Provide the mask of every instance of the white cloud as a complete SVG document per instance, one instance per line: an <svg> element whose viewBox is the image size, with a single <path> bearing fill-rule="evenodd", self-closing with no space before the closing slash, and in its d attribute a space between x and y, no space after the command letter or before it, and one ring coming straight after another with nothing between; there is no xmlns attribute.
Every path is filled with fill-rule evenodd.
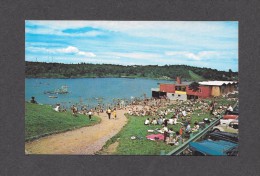
<svg viewBox="0 0 260 176"><path fill-rule="evenodd" d="M87 52L79 51L78 54L83 56L90 57L95 57L96 55L95 54L91 52Z"/></svg>
<svg viewBox="0 0 260 176"><path fill-rule="evenodd" d="M109 52L104 54L110 55L117 58L122 58L120 57L126 58L137 59L148 60L161 57L161 55L152 53L136 52L127 53L115 52Z"/></svg>
<svg viewBox="0 0 260 176"><path fill-rule="evenodd" d="M196 60L201 60L200 56L198 55L200 54L197 55L193 53L188 53L184 55L187 56L185 57Z"/></svg>
<svg viewBox="0 0 260 176"><path fill-rule="evenodd" d="M64 57L55 57L55 60L53 61L57 62L59 61L63 62L65 61L67 63L78 63L83 62L87 63L104 64L125 64L122 61L114 59L108 59L110 60L99 58L95 58L85 57L81 58L77 57L76 58Z"/></svg>
<svg viewBox="0 0 260 176"><path fill-rule="evenodd" d="M41 34L48 34L57 35L53 37L48 35L45 36L52 42L45 43L41 37L37 37L26 35L26 51L34 52L27 55L36 54L55 53L54 57L73 57L73 63L78 58L84 59L90 61L97 62L104 61L106 63L113 60L114 63L119 63L152 64L191 64L201 66L207 63L211 68L216 66L210 63L221 61L222 63L226 61L233 62L237 67L238 49L238 22L224 22L182 21L98 21L34 21L30 20L26 22L26 33ZM90 27L91 31L80 33L68 33L63 31L67 29L77 29L70 32L78 31L85 27ZM108 36L103 38L94 38L95 36L104 35ZM92 36L93 38L84 38L84 36ZM98 57L94 58L97 54Z"/></svg>
<svg viewBox="0 0 260 176"><path fill-rule="evenodd" d="M183 57L199 61L200 60L216 56L220 54L220 53L213 51L205 51L199 52L196 54L191 52L185 51L167 51L169 52L165 52L165 55L170 56L174 56Z"/></svg>
<svg viewBox="0 0 260 176"><path fill-rule="evenodd" d="M46 48L41 47L37 47L29 46L30 47L26 47L26 51L35 52L47 52L45 53L50 52L51 52L51 50Z"/></svg>
<svg viewBox="0 0 260 176"><path fill-rule="evenodd" d="M79 53L80 52L78 48L71 46L66 47L68 48L54 49L54 52L67 53Z"/></svg>
<svg viewBox="0 0 260 176"><path fill-rule="evenodd" d="M128 35L142 37L158 37L166 39L179 39L179 34L182 33L188 36L195 36L193 35L202 36L209 36L211 37L213 33L218 36L229 37L237 37L238 33L237 28L226 30L226 24L220 21L213 22L195 21L147 21L61 21L57 20L53 21L45 20L30 20L25 23L28 24L38 25L43 28L32 29L26 28L26 32L31 33L42 33L47 34L49 33L58 35L91 36L96 36L102 34L100 31L92 31L84 33L78 34L74 33L74 34L63 33L62 30L69 29L75 29L90 26L94 28L98 28L110 31L127 33Z"/></svg>
<svg viewBox="0 0 260 176"><path fill-rule="evenodd" d="M27 47L26 50L32 52L43 52L47 54L48 53L53 53L70 54L75 54L88 57L96 57L96 55L94 53L90 52L80 51L77 47L71 46L69 46L65 48L51 49L40 47Z"/></svg>

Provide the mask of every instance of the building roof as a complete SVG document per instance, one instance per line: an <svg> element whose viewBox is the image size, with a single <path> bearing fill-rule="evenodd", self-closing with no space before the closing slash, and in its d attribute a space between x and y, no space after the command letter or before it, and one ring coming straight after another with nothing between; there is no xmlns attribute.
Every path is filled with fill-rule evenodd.
<svg viewBox="0 0 260 176"><path fill-rule="evenodd" d="M151 91L154 91L159 92L161 90L158 88L151 88Z"/></svg>
<svg viewBox="0 0 260 176"><path fill-rule="evenodd" d="M186 86L191 84L193 82L183 82L180 84L179 84L176 82L175 86Z"/></svg>
<svg viewBox="0 0 260 176"><path fill-rule="evenodd" d="M225 85L230 84L235 84L238 82L234 81L202 81L204 82L199 82L200 85L209 85L216 86L220 86L224 84L227 84Z"/></svg>

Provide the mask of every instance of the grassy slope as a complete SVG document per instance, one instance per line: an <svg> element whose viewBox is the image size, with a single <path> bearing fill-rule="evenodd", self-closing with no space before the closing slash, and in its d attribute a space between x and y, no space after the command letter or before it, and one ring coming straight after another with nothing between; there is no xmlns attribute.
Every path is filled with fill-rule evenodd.
<svg viewBox="0 0 260 176"><path fill-rule="evenodd" d="M166 144L161 141L157 143L153 141L147 140L145 137L149 134L153 134L147 132L148 129L152 129L161 128L161 126L157 125L153 126L155 125L147 126L143 125L144 122L147 117L128 116L128 124L125 126L123 128L119 133L108 141L104 147L105 148L106 148L111 144L115 142L119 137L119 145L117 149L117 152L112 154L121 155L160 155L161 150L165 150L165 153L167 153L174 149L177 146L171 146ZM203 114L200 110L196 110L198 111L194 111L191 115L191 127L193 127L195 121L201 121L205 118L209 118L210 116L209 112ZM222 98L216 98L216 102L218 103L218 106L230 104L234 104L236 102L234 101L227 101L226 99ZM173 128L174 132L179 131L180 127L179 123L176 125L169 125L168 128ZM132 140L131 141L131 136L135 136L142 137L142 139ZM173 114L168 114L167 116L168 118ZM208 102L212 101L209 99L205 101ZM171 104L171 108L176 106L172 105ZM198 106L198 104L195 105Z"/></svg>
<svg viewBox="0 0 260 176"><path fill-rule="evenodd" d="M197 81L201 81L205 80L203 77L197 74L190 70L189 69L189 74L192 80Z"/></svg>
<svg viewBox="0 0 260 176"><path fill-rule="evenodd" d="M167 145L161 141L157 143L153 141L147 140L145 137L150 134L153 134L146 131L149 129L163 128L159 125L153 125L147 126L143 125L144 122L147 117L129 116L129 120L127 125L115 136L109 141L108 142L105 147L109 146L111 144L117 140L119 137L119 145L115 154L122 155L160 155L160 151L163 150L167 153L174 149L177 146L173 146ZM192 119L192 121L191 119L192 125L191 124L192 128L195 121L202 121L203 119L204 118L209 117L209 113L204 114L200 114L202 113L198 111L191 115ZM168 125L168 128L173 128L174 132L179 131L180 127L181 127L179 123L175 125ZM130 138L131 136L135 136L142 137L142 139L140 140L131 140ZM168 114L167 116L169 119L172 115L173 114Z"/></svg>
<svg viewBox="0 0 260 176"><path fill-rule="evenodd" d="M25 108L25 141L34 139L51 134L61 132L67 131L73 129L82 127L86 126L90 126L98 123L102 120L100 118L93 116L93 121L89 121L87 116L82 115L78 115L78 117L74 117L70 112L57 112L52 109L51 106L47 105L40 105L28 103L26 103Z"/></svg>
<svg viewBox="0 0 260 176"><path fill-rule="evenodd" d="M160 150L164 150L167 152L171 151L174 147L174 146L167 145L162 142L164 141L159 141L158 143L154 141L151 141L146 139L146 135L151 134L153 133L148 133L147 130L150 129L160 128L160 126L158 125L152 126L147 126L143 125L144 121L147 117L146 117L129 116L128 124L115 136L108 141L105 146L106 147L113 143L119 138L119 145L117 149L116 155L160 155ZM131 136L143 137L141 138L143 139L130 140Z"/></svg>

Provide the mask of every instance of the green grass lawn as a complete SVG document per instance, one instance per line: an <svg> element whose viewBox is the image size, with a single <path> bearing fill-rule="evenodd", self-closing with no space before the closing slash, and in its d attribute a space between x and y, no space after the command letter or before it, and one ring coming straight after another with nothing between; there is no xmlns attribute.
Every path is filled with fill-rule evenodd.
<svg viewBox="0 0 260 176"><path fill-rule="evenodd" d="M161 128L161 126L157 125L145 126L144 124L144 120L148 117L128 116L128 122L120 132L115 136L108 141L104 147L108 147L111 144L118 140L119 141L119 145L116 153L113 154L118 155L160 155L160 150L165 150L166 153L171 151L172 149L173 151L174 146L167 145L162 141L157 142L146 139L146 135L153 134L147 132L148 129L152 129ZM132 141L131 136L135 136L140 138L142 139L137 139L133 140ZM179 125L176 125L176 129L177 127Z"/></svg>
<svg viewBox="0 0 260 176"><path fill-rule="evenodd" d="M162 126L160 125L152 125L148 126L144 125L144 120L149 117L147 116L143 117L133 116L128 116L128 123L117 135L110 139L104 147L106 148L107 147L111 144L118 140L119 141L119 145L117 149L116 155L160 155L161 150L164 150L166 154L167 153L173 150L176 146L167 145L167 144L162 141L157 142L146 139L146 136L154 133L148 133L147 130L150 129L162 128ZM193 123L196 121L202 121L204 117L209 117L209 113L204 114L200 114L198 117L198 112L192 115L192 117L191 122L192 122L191 126L193 127ZM168 128L172 128L175 132L180 130L181 125L179 124L175 124L177 125L168 125ZM132 136L140 137L142 139L138 139L132 140L131 137ZM169 114L168 117L169 117L173 114Z"/></svg>
<svg viewBox="0 0 260 176"><path fill-rule="evenodd" d="M51 106L47 105L40 105L36 104L26 103L25 106L25 139L26 141L36 139L50 134L62 132L82 127L86 126L90 126L98 123L102 120L100 118L96 116L92 117L92 121L89 121L88 116L84 115L79 115L75 117L70 113L72 112L57 112L53 110Z"/></svg>
<svg viewBox="0 0 260 176"><path fill-rule="evenodd" d="M157 142L146 139L146 136L153 133L148 133L147 130L150 129L163 128L159 125L152 125L148 126L144 125L145 119L149 117L151 120L151 117L147 116L143 117L133 116L128 116L128 122L119 133L109 140L103 148L107 148L111 144L117 141L119 142L119 146L117 147L117 151L112 154L119 155L160 155L162 149L167 153L173 150L176 146L172 146L168 145L162 141ZM199 110L195 110L191 115L191 127L193 127L195 121L202 122L204 118L210 118L212 117L209 112L210 111L203 113ZM216 98L217 106L220 106L230 104L234 104L236 101L229 101L224 98ZM180 127L180 123L175 125L168 125L168 128L173 128L174 132L179 131ZM142 139L138 139L132 140L130 136L136 136ZM167 118L170 118L173 114L171 113L167 115ZM211 102L211 98L204 101L207 102ZM171 109L175 107L175 105L171 105ZM200 105L197 102L196 106Z"/></svg>

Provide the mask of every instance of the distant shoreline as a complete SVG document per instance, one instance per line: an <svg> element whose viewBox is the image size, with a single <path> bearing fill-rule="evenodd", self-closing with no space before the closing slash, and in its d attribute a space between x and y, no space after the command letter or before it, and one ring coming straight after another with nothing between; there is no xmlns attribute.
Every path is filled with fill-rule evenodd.
<svg viewBox="0 0 260 176"><path fill-rule="evenodd" d="M159 80L170 81L174 81L173 79L157 78L141 77L35 77L27 76L24 78L29 79L78 79L93 78L93 79L100 78L119 78L134 79L146 79Z"/></svg>
<svg viewBox="0 0 260 176"><path fill-rule="evenodd" d="M88 63L70 64L54 63L34 62L30 62L26 61L25 70L25 78L58 78L62 79L71 78L127 78L131 79L138 78L150 79L159 80L175 80L178 76L182 78L183 81L187 80L188 81L218 80L234 80L238 79L238 72L234 72L230 69L227 71L219 71L215 69L197 67L185 65L166 65L162 66L156 65L133 65L129 66L108 64L92 64Z"/></svg>

